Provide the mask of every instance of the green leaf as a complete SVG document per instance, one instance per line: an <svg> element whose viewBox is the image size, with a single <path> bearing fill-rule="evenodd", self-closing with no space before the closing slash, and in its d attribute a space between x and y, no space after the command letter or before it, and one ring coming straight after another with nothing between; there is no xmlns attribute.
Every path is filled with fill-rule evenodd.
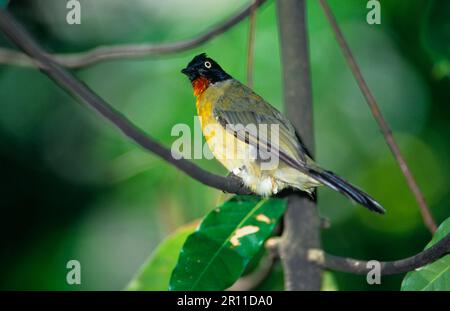
<svg viewBox="0 0 450 311"><path fill-rule="evenodd" d="M140 269L134 278L130 282L126 288L126 290L167 290L169 283L171 273L176 264L178 255L181 249L183 244L191 233L195 231L198 221L181 227L168 237L158 246L149 259Z"/></svg>
<svg viewBox="0 0 450 311"><path fill-rule="evenodd" d="M450 255L447 255L430 264L407 273L401 285L401 290L406 291L415 291L419 290L434 291L446 291L450 290ZM430 243L425 247L428 248L435 244L445 236L450 233L450 218L447 218L439 227Z"/></svg>
<svg viewBox="0 0 450 311"><path fill-rule="evenodd" d="M208 214L194 233L189 236L184 245L179 256L178 263L173 272L170 282L169 290L223 290L229 287L242 275L251 259L257 254L264 242L272 233L279 219L283 214L286 207L286 201L272 198L262 199L252 196L235 196Z"/></svg>
<svg viewBox="0 0 450 311"><path fill-rule="evenodd" d="M338 288L336 280L332 272L328 271L324 271L322 274L322 280L321 291L338 291Z"/></svg>

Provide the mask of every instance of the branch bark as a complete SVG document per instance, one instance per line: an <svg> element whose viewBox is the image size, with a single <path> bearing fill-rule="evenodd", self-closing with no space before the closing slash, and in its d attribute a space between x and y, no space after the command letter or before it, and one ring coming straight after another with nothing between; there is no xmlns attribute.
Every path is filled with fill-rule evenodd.
<svg viewBox="0 0 450 311"><path fill-rule="evenodd" d="M145 134L131 123L128 119L106 102L86 85L75 77L69 72L54 62L14 19L10 14L3 10L0 10L0 28L9 39L29 56L40 70L53 80L58 85L64 89L76 99L82 103L93 109L114 125L125 135L142 147L150 151L176 167L191 177L208 186L222 190L226 192L240 194L249 194L250 191L242 186L236 179L222 177L211 173L199 167L192 162L182 158L178 160L173 157L171 150L165 147Z"/></svg>
<svg viewBox="0 0 450 311"><path fill-rule="evenodd" d="M325 0L320 0L320 3L331 26L335 35L339 45L349 66L370 108L374 118L375 118L384 137L402 172L407 182L408 186L412 192L418 204L425 224L431 233L435 232L437 227L423 195L408 166L392 134L392 132L382 113L361 72L355 60L348 44L345 39L343 34L339 27L333 14L330 8Z"/></svg>
<svg viewBox="0 0 450 311"><path fill-rule="evenodd" d="M281 50L283 70L284 92L284 101L287 114L306 145L309 151L313 153L313 123L311 85L309 61L305 0L277 0L278 21L281 44ZM284 217L284 230L279 246L280 256L284 269L286 290L319 290L321 281L321 268L308 260L308 250L312 248L320 249L320 237L319 232L320 222L317 214L315 202L308 197L299 193L293 193L288 198L288 209Z"/></svg>
<svg viewBox="0 0 450 311"><path fill-rule="evenodd" d="M443 256L450 253L450 234L447 234L444 238L431 247L413 256L404 259L393 261L380 262L382 275L398 274L410 271L434 262ZM367 266L368 261L359 260L351 258L346 258L327 254L320 250L312 250L309 257L311 261L316 263L321 267L339 271L357 274L367 274L370 270Z"/></svg>
<svg viewBox="0 0 450 311"><path fill-rule="evenodd" d="M241 21L251 13L251 11L263 4L267 0L256 0L248 6L239 11L228 19L213 27L209 30L193 38L177 42L160 44L144 44L108 46L98 47L88 51L78 53L62 54L47 54L48 58L62 66L69 68L77 68L92 65L103 61L117 59L134 58L138 58L155 55L174 53L193 48L200 45L225 32ZM33 62L26 54L3 48L0 48L0 63L17 65L22 66L34 66Z"/></svg>

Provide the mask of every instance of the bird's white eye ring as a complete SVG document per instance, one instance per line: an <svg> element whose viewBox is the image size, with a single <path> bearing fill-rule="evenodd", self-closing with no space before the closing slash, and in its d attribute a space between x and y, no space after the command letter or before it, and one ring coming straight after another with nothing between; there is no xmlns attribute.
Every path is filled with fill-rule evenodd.
<svg viewBox="0 0 450 311"><path fill-rule="evenodd" d="M206 62L205 60L204 65L207 69L210 69L212 65L211 66L211 62L207 61Z"/></svg>

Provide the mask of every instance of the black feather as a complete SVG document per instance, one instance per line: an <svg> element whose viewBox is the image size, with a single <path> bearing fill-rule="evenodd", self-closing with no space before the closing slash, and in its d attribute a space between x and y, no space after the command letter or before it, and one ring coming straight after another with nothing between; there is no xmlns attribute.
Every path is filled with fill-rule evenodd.
<svg viewBox="0 0 450 311"><path fill-rule="evenodd" d="M308 172L310 176L327 186L334 190L339 192L345 196L358 203L364 206L370 210L381 214L385 214L385 209L376 201L367 194L361 190L357 188L333 173L329 171L319 169L309 168Z"/></svg>

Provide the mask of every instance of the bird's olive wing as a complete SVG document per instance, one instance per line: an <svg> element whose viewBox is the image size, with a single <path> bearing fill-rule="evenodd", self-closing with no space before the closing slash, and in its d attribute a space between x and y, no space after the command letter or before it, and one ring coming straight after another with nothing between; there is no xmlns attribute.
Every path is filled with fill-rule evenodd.
<svg viewBox="0 0 450 311"><path fill-rule="evenodd" d="M237 92L227 92L218 99L213 112L216 119L225 129L239 139L255 147L260 152L269 152L271 155L279 157L280 160L292 167L302 171L306 162L307 153L298 139L292 125L281 114L253 92L247 92L243 91Z"/></svg>

